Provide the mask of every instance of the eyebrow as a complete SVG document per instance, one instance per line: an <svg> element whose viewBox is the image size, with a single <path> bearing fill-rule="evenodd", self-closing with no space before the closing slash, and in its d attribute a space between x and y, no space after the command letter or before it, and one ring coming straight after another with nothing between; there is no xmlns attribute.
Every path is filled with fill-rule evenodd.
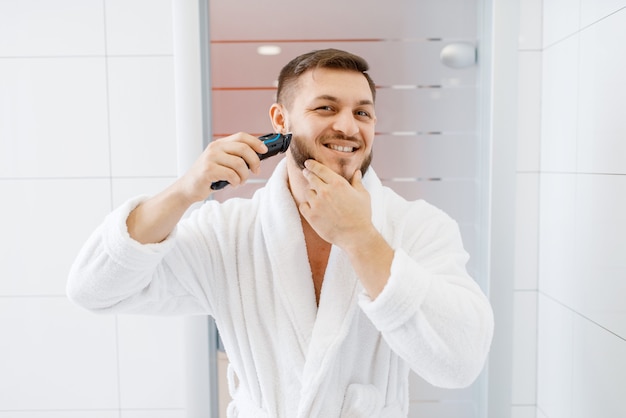
<svg viewBox="0 0 626 418"><path fill-rule="evenodd" d="M329 95L322 95L317 97L316 96L315 100L328 100L334 102L338 102L340 101L337 97ZM361 106L364 105L374 105L373 101L368 99L363 99L365 100L361 100L356 104Z"/></svg>

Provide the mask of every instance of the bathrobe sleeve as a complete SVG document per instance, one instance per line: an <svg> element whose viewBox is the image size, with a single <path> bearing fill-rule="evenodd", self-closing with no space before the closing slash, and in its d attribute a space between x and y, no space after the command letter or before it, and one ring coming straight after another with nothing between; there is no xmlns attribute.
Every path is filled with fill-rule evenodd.
<svg viewBox="0 0 626 418"><path fill-rule="evenodd" d="M493 316L490 304L478 285L467 273L465 267L468 256L463 248L457 223L436 209L422 226L410 227L412 222L402 225L403 230L414 231L395 243L395 253L388 282L383 290L375 300L371 300L365 293L361 294L359 304L394 352L406 361L411 369L431 384L441 387L464 387L472 383L481 371L489 349L493 332Z"/></svg>
<svg viewBox="0 0 626 418"><path fill-rule="evenodd" d="M206 288L202 288L195 278L203 274L207 274L205 265L200 261L204 257L193 257L203 252L202 240L185 231L185 240L179 239L181 224L161 243L142 245L129 236L126 225L128 214L145 198L141 197L130 200L109 214L104 221L91 235L79 253L71 268L66 288L69 299L81 306L92 311L104 313L135 313L164 315L205 313L210 314L213 310L209 298L203 296L209 293Z"/></svg>

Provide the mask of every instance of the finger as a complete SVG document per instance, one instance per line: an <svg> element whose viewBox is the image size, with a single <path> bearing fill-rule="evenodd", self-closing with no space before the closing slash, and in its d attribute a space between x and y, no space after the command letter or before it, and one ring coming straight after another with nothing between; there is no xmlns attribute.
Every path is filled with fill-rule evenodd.
<svg viewBox="0 0 626 418"><path fill-rule="evenodd" d="M257 137L252 135L246 134L242 134L243 141L253 149L255 153L262 154L268 152L268 148L266 144L261 140Z"/></svg>
<svg viewBox="0 0 626 418"><path fill-rule="evenodd" d="M309 219L309 215L311 208L310 204L307 202L303 202L298 206L300 214L308 221Z"/></svg>
<svg viewBox="0 0 626 418"><path fill-rule="evenodd" d="M240 143L244 143L253 149L257 153L262 154L268 151L267 145L257 137L244 132L241 132L219 139L221 141L228 141Z"/></svg>
<svg viewBox="0 0 626 418"><path fill-rule="evenodd" d="M315 160L309 159L304 164L306 169L308 170L323 182L325 183L329 183L332 181L334 173L331 169L320 163Z"/></svg>
<svg viewBox="0 0 626 418"><path fill-rule="evenodd" d="M362 174L361 170L357 170L354 174L351 180L351 184L354 188L359 190L364 189L364 187L362 183Z"/></svg>
<svg viewBox="0 0 626 418"><path fill-rule="evenodd" d="M238 173L243 174L247 177L247 171L250 170L255 173L258 173L260 166L260 160L258 155L252 147L246 142L231 140L222 140L223 142L219 144L219 148L216 149L220 152L215 157L215 161L221 164L236 170ZM258 146L257 142L262 143L257 139L253 144ZM261 144L265 148L265 144Z"/></svg>
<svg viewBox="0 0 626 418"><path fill-rule="evenodd" d="M248 166L253 173L258 174L261 165L261 161L259 155L263 154L268 152L268 148L266 144L257 137L247 136L245 143L249 146L242 155Z"/></svg>
<svg viewBox="0 0 626 418"><path fill-rule="evenodd" d="M320 177L311 171L307 168L304 168L302 172L304 177L308 181L310 189L317 189L324 185L324 183Z"/></svg>
<svg viewBox="0 0 626 418"><path fill-rule="evenodd" d="M228 182L233 186L237 186L245 181L249 175L249 171L247 166L240 156L225 154L217 162L219 166L214 175L220 179Z"/></svg>
<svg viewBox="0 0 626 418"><path fill-rule="evenodd" d="M306 202L310 203L313 199L317 197L317 192L315 189L311 188L305 191L305 196Z"/></svg>
<svg viewBox="0 0 626 418"><path fill-rule="evenodd" d="M246 168L256 174L260 171L261 161L259 156L256 151L249 147L242 151L240 156L244 161L246 165Z"/></svg>

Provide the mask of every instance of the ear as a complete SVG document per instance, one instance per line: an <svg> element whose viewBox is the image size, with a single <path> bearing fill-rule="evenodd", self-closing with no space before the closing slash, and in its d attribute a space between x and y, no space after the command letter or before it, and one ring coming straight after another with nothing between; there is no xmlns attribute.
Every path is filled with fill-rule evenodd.
<svg viewBox="0 0 626 418"><path fill-rule="evenodd" d="M269 111L270 116L273 127L275 132L280 133L287 133L286 122L286 110L282 105L278 103L274 103L271 107Z"/></svg>

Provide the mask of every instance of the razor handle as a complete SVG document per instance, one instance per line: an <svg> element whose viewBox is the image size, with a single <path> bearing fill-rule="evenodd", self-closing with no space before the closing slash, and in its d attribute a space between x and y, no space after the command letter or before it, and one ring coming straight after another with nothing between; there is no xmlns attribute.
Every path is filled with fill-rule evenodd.
<svg viewBox="0 0 626 418"><path fill-rule="evenodd" d="M288 148L291 140L292 134L269 133L258 138L269 148L267 152L263 154L257 154L261 160L271 157L280 153L284 153ZM212 190L220 190L227 186L230 182L223 180L212 182L211 187Z"/></svg>

